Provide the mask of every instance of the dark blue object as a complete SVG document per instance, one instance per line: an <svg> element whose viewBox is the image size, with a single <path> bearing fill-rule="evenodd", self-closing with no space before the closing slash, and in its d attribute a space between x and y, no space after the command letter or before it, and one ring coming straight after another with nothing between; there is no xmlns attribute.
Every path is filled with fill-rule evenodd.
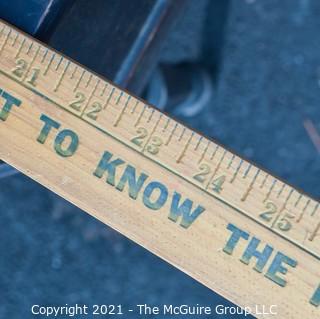
<svg viewBox="0 0 320 319"><path fill-rule="evenodd" d="M74 2L74 0L12 0L10 1L4 0L0 2L0 6L1 18L11 22L21 29L30 34L40 37L47 37L54 27L55 23L59 18L64 10Z"/></svg>

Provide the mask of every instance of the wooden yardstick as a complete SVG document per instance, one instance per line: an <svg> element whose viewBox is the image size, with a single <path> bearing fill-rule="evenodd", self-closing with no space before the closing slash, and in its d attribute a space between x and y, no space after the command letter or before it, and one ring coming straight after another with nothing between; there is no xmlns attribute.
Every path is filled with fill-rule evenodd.
<svg viewBox="0 0 320 319"><path fill-rule="evenodd" d="M0 158L167 261L235 303L252 311L255 317L302 318L320 318L320 211L318 202L228 151L223 147L192 131L140 100L6 24L0 20Z"/></svg>

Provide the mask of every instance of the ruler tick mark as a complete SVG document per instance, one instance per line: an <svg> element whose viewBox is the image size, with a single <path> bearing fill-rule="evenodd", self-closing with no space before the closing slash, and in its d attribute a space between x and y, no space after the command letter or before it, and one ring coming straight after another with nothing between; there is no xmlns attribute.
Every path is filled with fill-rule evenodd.
<svg viewBox="0 0 320 319"><path fill-rule="evenodd" d="M148 106L144 105L142 110L138 118L137 119L136 124L135 122L135 127L137 127L138 126L140 122L147 107Z"/></svg>
<svg viewBox="0 0 320 319"><path fill-rule="evenodd" d="M198 164L200 164L203 160L205 156L210 145L210 141L208 140L207 144L198 161Z"/></svg>
<svg viewBox="0 0 320 319"><path fill-rule="evenodd" d="M241 201L245 201L247 198L249 194L252 189L255 182L257 178L260 173L260 169L258 169L249 186L244 194L241 199Z"/></svg>
<svg viewBox="0 0 320 319"><path fill-rule="evenodd" d="M100 82L100 79L98 78L94 87L88 99L87 103L83 109L80 116L82 117L88 107L89 106L94 95Z"/></svg>
<svg viewBox="0 0 320 319"><path fill-rule="evenodd" d="M63 57L61 56L59 61L56 66L55 71L59 71L58 70L63 60Z"/></svg>
<svg viewBox="0 0 320 319"><path fill-rule="evenodd" d="M148 118L147 123L150 123L151 120L154 113L155 113L155 109L152 109L152 110L149 117Z"/></svg>
<svg viewBox="0 0 320 319"><path fill-rule="evenodd" d="M5 31L6 26L4 24L0 32L0 38L2 36L4 29Z"/></svg>
<svg viewBox="0 0 320 319"><path fill-rule="evenodd" d="M317 236L318 232L320 229L320 222L319 222L316 227L315 229L311 234L309 238L309 241L313 241L316 236Z"/></svg>
<svg viewBox="0 0 320 319"><path fill-rule="evenodd" d="M73 90L73 92L76 92L80 84L85 73L85 70L83 70L80 77L79 78Z"/></svg>
<svg viewBox="0 0 320 319"><path fill-rule="evenodd" d="M32 42L31 42L27 50L26 54L29 55L30 52L32 48L34 43Z"/></svg>
<svg viewBox="0 0 320 319"><path fill-rule="evenodd" d="M43 75L46 76L54 59L55 57L55 53L52 53L52 55L46 67Z"/></svg>
<svg viewBox="0 0 320 319"><path fill-rule="evenodd" d="M249 164L243 176L243 178L246 178L252 166L253 165Z"/></svg>
<svg viewBox="0 0 320 319"><path fill-rule="evenodd" d="M180 142L182 139L185 133L186 129L185 127L184 127L180 136L178 140Z"/></svg>
<svg viewBox="0 0 320 319"><path fill-rule="evenodd" d="M319 207L319 203L316 203L316 204L313 211L312 210L311 216L314 216L316 212Z"/></svg>
<svg viewBox="0 0 320 319"><path fill-rule="evenodd" d="M12 31L11 29L10 29L6 36L4 41L0 49L0 55L1 55L3 50L5 47L7 43L9 38Z"/></svg>
<svg viewBox="0 0 320 319"><path fill-rule="evenodd" d="M136 100L136 102L133 108L132 109L131 113L132 115L135 111L139 103L139 100Z"/></svg>
<svg viewBox="0 0 320 319"><path fill-rule="evenodd" d="M310 203L311 199L308 199L305 206L304 207L301 213L298 217L296 221L298 223L301 221L306 211L306 210Z"/></svg>
<svg viewBox="0 0 320 319"><path fill-rule="evenodd" d="M301 194L300 194L294 206L295 207L297 207L303 195Z"/></svg>
<svg viewBox="0 0 320 319"><path fill-rule="evenodd" d="M165 145L168 145L169 144L176 129L178 125L178 123L176 123L172 131L171 130L171 135L170 133L169 137L166 142Z"/></svg>
<svg viewBox="0 0 320 319"><path fill-rule="evenodd" d="M107 82L104 86L104 87L100 95L100 97L104 96L106 90L108 86L108 84Z"/></svg>
<svg viewBox="0 0 320 319"><path fill-rule="evenodd" d="M269 176L269 174L266 174L265 177L260 186L260 188L263 188Z"/></svg>
<svg viewBox="0 0 320 319"><path fill-rule="evenodd" d="M203 139L203 136L200 136L199 140L198 138L198 144L197 142L196 146L194 150L196 151L199 147L199 146L201 143Z"/></svg>
<svg viewBox="0 0 320 319"><path fill-rule="evenodd" d="M118 105L124 93L125 92L120 92L120 93L117 99L116 98L116 103L114 104Z"/></svg>
<svg viewBox="0 0 320 319"><path fill-rule="evenodd" d="M168 127L168 126L170 122L170 118L168 116L166 123L163 128L162 132L165 132Z"/></svg>
<svg viewBox="0 0 320 319"><path fill-rule="evenodd" d="M243 160L241 159L237 168L233 175L232 180L231 178L230 183L233 183L236 178L239 171L243 163Z"/></svg>
<svg viewBox="0 0 320 319"><path fill-rule="evenodd" d="M233 154L228 164L227 168L228 170L231 166L235 158L235 154Z"/></svg>
<svg viewBox="0 0 320 319"><path fill-rule="evenodd" d="M280 210L280 213L287 208L286 207L286 206L290 198L294 191L294 190L292 187L282 207Z"/></svg>
<svg viewBox="0 0 320 319"><path fill-rule="evenodd" d="M88 78L87 82L85 86L85 88L88 88L93 76L91 73L90 76Z"/></svg>
<svg viewBox="0 0 320 319"><path fill-rule="evenodd" d="M209 178L209 182L207 184L205 189L208 189L209 186L212 182L222 163L224 159L226 154L227 154L227 150L224 150L223 154L220 159L220 160L215 169L210 179Z"/></svg>
<svg viewBox="0 0 320 319"><path fill-rule="evenodd" d="M275 179L274 178L270 188L269 189L269 190L263 202L266 202L269 198L273 189L277 183L277 180Z"/></svg>
<svg viewBox="0 0 320 319"><path fill-rule="evenodd" d="M219 148L219 145L217 144L215 144L216 146L213 152L212 151L212 155L210 156L210 160L211 162L214 158Z"/></svg>
<svg viewBox="0 0 320 319"><path fill-rule="evenodd" d="M44 62L48 54L49 50L47 48L44 52L43 56L41 60L41 63L45 63Z"/></svg>
<svg viewBox="0 0 320 319"><path fill-rule="evenodd" d="M311 199L308 199L308 200L304 208L303 207L303 211L306 211L311 201Z"/></svg>
<svg viewBox="0 0 320 319"><path fill-rule="evenodd" d="M57 92L59 88L66 73L70 65L70 61L69 60L66 64L66 65L60 77L59 78L58 83L57 81L56 85L54 89L54 92Z"/></svg>
<svg viewBox="0 0 320 319"><path fill-rule="evenodd" d="M182 151L178 157L176 161L178 163L180 163L186 152L194 135L194 132L192 132L189 138L183 148Z"/></svg>
<svg viewBox="0 0 320 319"><path fill-rule="evenodd" d="M13 38L12 47L14 47L16 43L19 36L18 32L17 34L16 32L16 36Z"/></svg>
<svg viewBox="0 0 320 319"><path fill-rule="evenodd" d="M112 89L111 89L105 104L104 105L103 109L106 109L109 104L110 101L115 91L115 89L113 86Z"/></svg>
<svg viewBox="0 0 320 319"><path fill-rule="evenodd" d="M279 191L277 195L277 198L279 198L285 188L286 184L285 186L285 183L283 183L282 186Z"/></svg>
<svg viewBox="0 0 320 319"><path fill-rule="evenodd" d="M71 75L70 79L73 79L75 75L78 68L78 66L74 64L74 69Z"/></svg>

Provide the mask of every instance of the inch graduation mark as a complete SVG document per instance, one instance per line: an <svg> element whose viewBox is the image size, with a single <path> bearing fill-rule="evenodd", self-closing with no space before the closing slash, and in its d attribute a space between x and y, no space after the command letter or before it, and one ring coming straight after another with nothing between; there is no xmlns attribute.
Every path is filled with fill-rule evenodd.
<svg viewBox="0 0 320 319"><path fill-rule="evenodd" d="M175 168L170 167L172 163L166 163L161 159L154 158L150 159L181 178L197 187L241 213L248 217L253 218L252 213L234 203L227 198L224 198L207 191L206 189L213 181L215 190L221 191L222 184L226 180L224 175L217 176L218 180L214 180L215 175L225 160L226 154L231 154L231 158L228 167L231 171L227 174L230 178L228 182L232 184L237 179L241 166L246 162L240 158L237 168L234 170L231 165L236 156L225 150L219 162L213 169L213 173L206 186L204 185L199 186L193 177L182 174ZM141 136L136 140L139 144L144 137L148 138L148 142L144 145L143 150L147 150L152 154L157 154L159 149L162 144L168 147L178 147L170 143L173 138L177 136L175 134L179 124L173 121L169 135L165 143L159 138L152 136L159 123L162 116L158 111L152 110L148 122L154 122L154 128L151 133L145 132L140 129ZM36 59L41 46L45 53L41 61L48 59L44 69L43 76L47 75L51 65L57 55L56 53L40 45L38 51L36 51L26 67L20 79L14 77L9 73L1 70L2 73L17 81L24 86L22 79L26 78L33 63ZM199 147L205 139L201 137L198 141L194 150L188 147L194 134L192 132L185 144L177 146L181 148L180 155L176 160L176 164L180 165L184 165L182 159L190 151L195 151L199 155L198 159L199 163L204 160L210 145L216 145L208 140L204 147ZM298 192L299 196L296 201L294 207L288 207L288 199L281 196L285 186L283 183L283 187L275 197L285 203L281 207L300 209L301 214L297 221L300 222L302 218L317 216L316 212L319 204L313 201L314 208L309 212L309 207L312 207L310 199L307 205L301 208L298 204L304 196ZM33 85L33 88L27 87L37 94L51 101L56 105L68 111L68 106L61 105L54 100L56 94L61 94L54 89L59 85L59 78L62 72L58 73L58 67L50 72L50 82L52 82L52 97L49 97L42 93ZM26 36L19 37L16 35L11 36L11 28L8 32L2 31L0 36L2 52L5 51L11 37L15 44L19 42L17 55L19 55L26 42ZM98 86L98 82L94 89L89 90L89 84L92 78L92 74L84 69L80 67L75 66L74 73L79 69L78 76L73 91L76 92L86 73L88 73L88 78L86 84L83 89L89 97L88 104ZM149 110L149 106L140 104L137 99L133 111L138 111L138 116L134 126L139 128L139 124L147 109ZM242 197L238 199L240 203L246 200L248 194L255 191L254 185L256 178L250 181L245 184ZM298 243L290 238L290 234L285 236L276 229L276 233L318 258L320 254L313 251L305 247L303 243ZM116 104L123 104L123 107L117 108L118 116L119 121L126 108L126 103L119 101L123 93L120 90ZM104 95L106 88L109 87L109 93L106 104L107 106L112 96L115 91L115 87L106 82L101 95ZM82 119L86 122L100 130L115 138L113 131L108 131L99 125L99 123L95 124L83 117ZM268 200L278 180L274 179L270 188L264 191L265 197L264 203ZM265 178L261 182L260 188L264 189L266 183L269 175L265 173ZM117 138L119 141L127 146L132 147L131 141L128 141ZM248 165L243 177L246 177L253 166L247 162ZM213 159L219 147L217 145L211 156L210 160ZM180 141L186 129L182 126L182 134L176 138ZM316 228L311 237L314 241L318 230ZM204 168L204 172L200 172L200 179L207 174ZM153 120L153 114L158 113L158 120ZM57 66L61 64L63 60L61 55L59 55L59 62ZM166 130L171 120L170 121L169 117L164 128ZM36 84L35 79L29 84ZM37 75L38 81L41 81L41 77ZM70 64L67 58L66 67ZM48 52L52 56L47 59ZM92 117L88 116L90 118L96 120L96 116ZM29 50L31 51L32 42L29 46ZM72 113L79 118L81 115ZM81 91L76 94L83 94ZM51 80L56 77L56 81ZM98 112L102 111L99 107ZM81 113L84 113L85 107ZM273 231L272 227L268 228ZM116 120L115 124L119 123ZM289 194L292 195L293 191ZM257 220L254 216L256 222Z"/></svg>

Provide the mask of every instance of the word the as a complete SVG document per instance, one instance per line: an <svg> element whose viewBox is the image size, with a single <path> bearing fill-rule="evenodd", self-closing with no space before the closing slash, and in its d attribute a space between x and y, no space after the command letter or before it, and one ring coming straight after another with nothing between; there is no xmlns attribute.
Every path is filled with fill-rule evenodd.
<svg viewBox="0 0 320 319"><path fill-rule="evenodd" d="M265 245L263 249L258 250L257 248L262 241L256 237L252 237L240 259L240 261L247 265L249 264L252 257L255 257L257 260L254 268L257 272L262 273L264 268L271 256L274 250L270 245ZM288 270L285 266L296 267L297 265L297 261L289 257L281 252L277 252L265 274L265 277L271 280L276 283L282 287L286 286L287 282L284 278L280 277L279 274L285 275ZM231 255L236 247L240 240L240 239L249 240L249 234L231 223L227 225L227 229L231 231L232 233L223 250L227 254ZM316 289L309 301L313 306L320 307L320 284Z"/></svg>
<svg viewBox="0 0 320 319"><path fill-rule="evenodd" d="M257 272L262 273L264 268L272 254L274 250L270 245L266 245L261 252L257 248L261 241L257 237L252 237L247 246L240 260L242 262L248 265L252 257L256 257L257 261L254 268ZM265 274L265 277L273 281L279 285L283 287L287 284L286 280L277 275L278 273L285 274L287 273L287 268L285 268L284 264L292 267L296 267L297 261L291 258L280 252L277 252L271 264ZM228 224L227 229L231 231L232 233L226 245L223 249L224 252L231 255L233 252L240 239L249 240L249 234L232 224Z"/></svg>
<svg viewBox="0 0 320 319"><path fill-rule="evenodd" d="M207 315L212 314L212 310L211 307L207 306L193 305L195 306L188 305L182 304L184 305L162 305L162 307L156 306L152 306L145 304L138 304L137 306L139 314L142 315L156 315L160 314L167 315Z"/></svg>

